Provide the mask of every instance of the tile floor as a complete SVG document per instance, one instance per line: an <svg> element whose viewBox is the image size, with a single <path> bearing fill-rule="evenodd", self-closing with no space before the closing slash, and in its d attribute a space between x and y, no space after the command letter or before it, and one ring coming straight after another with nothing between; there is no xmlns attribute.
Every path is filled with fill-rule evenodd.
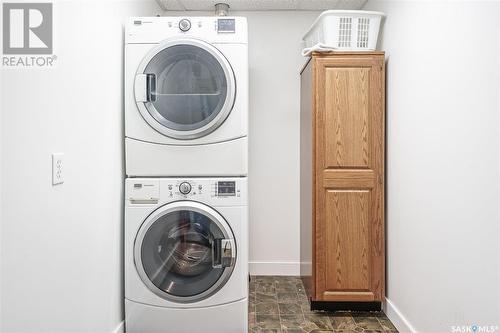
<svg viewBox="0 0 500 333"><path fill-rule="evenodd" d="M301 281L299 277L271 276L252 276L249 288L249 333L319 333L328 332L351 333L397 333L396 329L383 312L331 312L317 311L313 312L309 310L309 304Z"/></svg>

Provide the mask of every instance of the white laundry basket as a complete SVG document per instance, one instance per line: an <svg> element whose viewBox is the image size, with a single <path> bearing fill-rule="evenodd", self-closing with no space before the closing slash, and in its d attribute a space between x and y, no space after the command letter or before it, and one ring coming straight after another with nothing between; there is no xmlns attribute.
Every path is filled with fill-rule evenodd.
<svg viewBox="0 0 500 333"><path fill-rule="evenodd" d="M341 50L368 51L376 49L380 25L381 21L385 14L381 12L350 10L330 10L322 12L312 25L310 29L303 37L305 48L302 54L306 54L316 50Z"/></svg>

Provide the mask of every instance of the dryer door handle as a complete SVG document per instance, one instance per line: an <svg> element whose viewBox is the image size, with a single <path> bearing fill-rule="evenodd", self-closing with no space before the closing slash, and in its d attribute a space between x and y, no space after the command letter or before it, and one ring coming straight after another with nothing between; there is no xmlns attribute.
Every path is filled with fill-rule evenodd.
<svg viewBox="0 0 500 333"><path fill-rule="evenodd" d="M235 243L233 239L216 239L213 244L213 267L217 268L234 266L236 258L236 254Z"/></svg>
<svg viewBox="0 0 500 333"><path fill-rule="evenodd" d="M136 102L156 102L156 74L138 74L135 78L134 86L135 98Z"/></svg>

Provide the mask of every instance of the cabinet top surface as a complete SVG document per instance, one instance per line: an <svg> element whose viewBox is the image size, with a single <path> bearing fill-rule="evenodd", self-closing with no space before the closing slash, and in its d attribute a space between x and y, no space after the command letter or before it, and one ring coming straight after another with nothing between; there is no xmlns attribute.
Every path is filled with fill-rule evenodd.
<svg viewBox="0 0 500 333"><path fill-rule="evenodd" d="M351 56L374 56L385 57L385 51L330 51L328 52L313 52L311 56L306 61L302 67L299 73L301 74L310 62L312 59L325 58L329 58Z"/></svg>
<svg viewBox="0 0 500 333"><path fill-rule="evenodd" d="M314 52L312 53L312 57L327 57L335 56L356 55L385 55L385 51L330 51L328 52Z"/></svg>

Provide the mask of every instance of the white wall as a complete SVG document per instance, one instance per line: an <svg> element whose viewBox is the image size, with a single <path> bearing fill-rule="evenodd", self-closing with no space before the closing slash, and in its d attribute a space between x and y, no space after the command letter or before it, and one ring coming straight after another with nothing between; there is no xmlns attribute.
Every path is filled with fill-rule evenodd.
<svg viewBox="0 0 500 333"><path fill-rule="evenodd" d="M302 11L302 12L258 12L240 13L248 17L249 32L250 100L249 176L250 204L250 268L252 273L295 275L299 274L300 249L299 190L299 148L300 72L305 60L300 54L302 37L319 13Z"/></svg>
<svg viewBox="0 0 500 333"><path fill-rule="evenodd" d="M365 8L385 11L388 16L385 26L382 46L387 52L387 256L388 263L387 280L388 314L403 332L451 332L451 325L500 325L500 250L499 246L500 198L500 98L500 30L498 26L500 2L464 1L378 1L370 0Z"/></svg>
<svg viewBox="0 0 500 333"><path fill-rule="evenodd" d="M155 1L56 1L54 5L55 17L55 53L58 57L56 69L6 69L1 71L1 172L2 184L1 285L2 320L0 330L4 333L22 332L26 333L113 332L122 320L123 289L121 272L123 167L122 128L122 24L128 16L155 14L157 7ZM53 187L51 183L51 152L65 152L65 184Z"/></svg>
<svg viewBox="0 0 500 333"><path fill-rule="evenodd" d="M3 97L1 93L0 94L0 295L3 295L2 288L2 248L3 250L2 239L3 212L2 208L3 204L2 195L3 191L2 190L3 186L2 182L3 174L3 168L4 162L2 150L3 144L2 145L3 137L3 109ZM0 333L2 332L2 318L3 316L1 296L0 297ZM0 69L0 92L4 92L3 91L3 73ZM3 32L0 36L0 44L3 45Z"/></svg>
<svg viewBox="0 0 500 333"><path fill-rule="evenodd" d="M246 12L230 12L230 15L244 16L248 18L249 36L249 78L250 82L249 169L250 224L250 274L272 274L299 275L299 125L300 93L299 72L306 60L300 55L301 39L319 13L312 11L268 11ZM213 15L213 12L183 12L165 11L162 16L176 16Z"/></svg>

